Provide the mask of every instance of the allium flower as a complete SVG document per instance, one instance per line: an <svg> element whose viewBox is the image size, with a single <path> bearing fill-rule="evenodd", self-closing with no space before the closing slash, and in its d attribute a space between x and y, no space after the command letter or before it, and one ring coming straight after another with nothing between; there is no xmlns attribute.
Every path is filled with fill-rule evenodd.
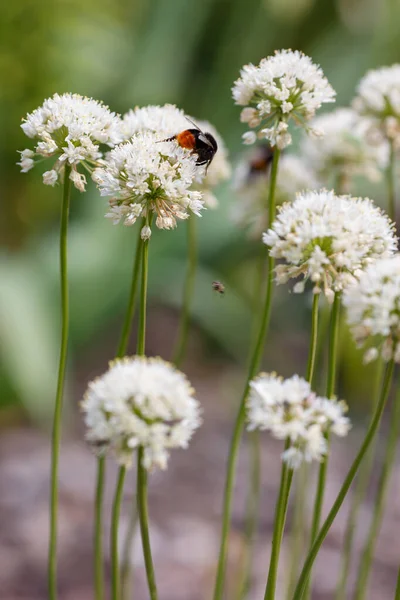
<svg viewBox="0 0 400 600"><path fill-rule="evenodd" d="M171 104L167 104L163 106L153 106L137 107L124 115L121 121L121 134L124 140L128 140L135 134L139 132L151 131L161 140L171 137L184 130L193 127L192 120L203 131L211 133L217 142L218 149L205 175L205 169L197 167L197 181L199 185L198 189L203 193L203 200L206 208L213 208L217 205L217 201L211 190L230 177L231 170L226 147L222 138L214 127L207 121L199 121L192 117L187 116L184 111Z"/></svg>
<svg viewBox="0 0 400 600"><path fill-rule="evenodd" d="M335 92L324 76L322 70L307 56L298 51L283 50L276 52L274 56L262 59L258 67L250 64L243 67L240 78L235 82L232 91L236 104L246 107L242 110L241 121L248 124L250 128L259 130L258 137L268 139L272 145L281 149L291 144L291 136L288 132L288 124L291 118L297 124L307 127L305 122L311 119L322 103L335 102ZM256 139L256 133L251 131L244 134L244 143L254 143Z"/></svg>
<svg viewBox="0 0 400 600"><path fill-rule="evenodd" d="M359 275L372 262L379 258L391 256L398 248L393 224L382 210L375 206L372 200L345 196L337 196L332 192L322 190L317 192L307 192L299 194L293 204L284 204L270 230L263 234L263 241L270 249L271 256L285 260L286 264L279 265L276 270L278 283L286 283L289 278L301 276L305 279L294 286L294 292L303 292L306 279L313 281L315 294L323 289L328 300L333 300L334 292L340 292Z"/></svg>
<svg viewBox="0 0 400 600"><path fill-rule="evenodd" d="M190 189L196 177L196 158L187 150L182 148L172 141L168 142L160 142L152 132L143 132L133 136L129 142L121 144L108 153L104 166L95 170L93 176L102 196L110 196L110 209L106 216L118 224L123 218L125 225L133 225L139 216L149 216L151 212L156 214L156 227L163 229L170 229L176 226L176 219L187 219L191 212L199 216L203 206L201 192Z"/></svg>
<svg viewBox="0 0 400 600"><path fill-rule="evenodd" d="M393 142L396 148L400 148L400 64L395 64L391 66L368 71L359 83L357 91L357 95L353 102L353 106L359 113L372 119L372 124L371 133L380 132L386 138Z"/></svg>
<svg viewBox="0 0 400 600"><path fill-rule="evenodd" d="M194 432L201 424L199 404L193 395L194 391L185 375L160 358L149 358L136 356L119 359L111 363L108 371L90 383L81 404L87 429L86 439L99 454L110 449L114 454L118 463L130 467L134 450L141 446L144 450L144 468L149 469L156 467L166 469L170 448L186 448Z"/></svg>
<svg viewBox="0 0 400 600"><path fill-rule="evenodd" d="M44 101L43 105L31 113L27 115L21 126L27 136L36 140L35 152L28 149L22 151L20 164L22 172L26 172L34 166L34 158L38 156L48 158L53 157L57 159L50 171L46 171L43 176L43 182L47 185L54 185L63 175L65 164L70 164L71 170L70 178L79 191L84 191L86 182L85 176L77 171L78 165L81 164L90 171L102 156L99 145L105 144L111 147L122 141L120 130L120 118L106 106L95 100L75 94L66 93L62 95L56 94L51 98Z"/></svg>
<svg viewBox="0 0 400 600"><path fill-rule="evenodd" d="M358 281L347 288L343 297L343 302L347 309L347 319L356 342L361 346L369 342L370 347L364 354L364 362L369 362L377 357L382 347L382 357L386 360L393 358L400 364L400 254L388 258L382 259L369 266L361 275Z"/></svg>
<svg viewBox="0 0 400 600"><path fill-rule="evenodd" d="M367 135L370 124L369 120L349 108L340 108L330 113L316 117L310 125L321 132L323 136L308 136L303 139L300 152L306 162L313 165L320 179L325 183L332 183L332 178L340 178L344 184L348 185L350 179L355 175L363 175L372 181L377 181L381 178L382 170L387 166L388 158L388 145L383 143L372 145Z"/></svg>
<svg viewBox="0 0 400 600"><path fill-rule="evenodd" d="M293 469L299 467L302 462L321 461L328 451L326 440L324 434L330 432L340 436L345 436L350 428L350 420L344 416L348 408L343 401L339 402L315 395L306 381L296 375L284 380L275 373L262 373L250 382L250 392L247 402L247 409L248 429L253 430L257 429L270 431L275 438L283 440L290 440L290 446L282 455L282 459Z"/></svg>
<svg viewBox="0 0 400 600"><path fill-rule="evenodd" d="M250 160L245 160L239 163L234 173L233 186L237 196L237 202L233 205L232 214L233 220L240 226L248 227L252 237L259 238L268 225L268 203L270 167L270 161L267 157L268 147L260 146ZM296 193L303 190L316 188L320 185L312 169L298 156L291 154L283 154L280 160L276 186L275 199L277 205L294 201Z"/></svg>

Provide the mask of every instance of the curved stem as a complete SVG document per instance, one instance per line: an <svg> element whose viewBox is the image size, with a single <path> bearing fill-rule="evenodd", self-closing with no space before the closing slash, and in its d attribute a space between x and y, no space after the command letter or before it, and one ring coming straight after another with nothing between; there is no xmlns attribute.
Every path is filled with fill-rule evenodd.
<svg viewBox="0 0 400 600"><path fill-rule="evenodd" d="M190 314L191 306L194 290L197 259L197 247L196 222L196 217L193 215L187 219L187 235L188 257L186 277L184 287L183 304L179 328L178 339L174 353L173 362L178 368L181 364L186 350L189 330Z"/></svg>
<svg viewBox="0 0 400 600"><path fill-rule="evenodd" d="M351 506L346 526L343 550L343 554L341 570L336 593L336 600L342 600L346 595L347 583L350 570L354 537L358 514L367 490L370 477L373 465L374 450L376 439L375 438L364 460L361 465ZM370 408L372 413L378 401L382 382L383 366L383 361L379 359L377 367L372 406Z"/></svg>
<svg viewBox="0 0 400 600"><path fill-rule="evenodd" d="M397 581L395 595L394 600L400 600L400 566L399 568L397 577Z"/></svg>
<svg viewBox="0 0 400 600"><path fill-rule="evenodd" d="M336 499L312 546L309 552L304 565L298 582L292 600L301 600L315 559L330 528L343 503L349 489L357 473L359 467L369 448L376 433L385 407L391 384L394 367L394 360L392 359L387 365L384 377L380 398L363 442L352 464Z"/></svg>
<svg viewBox="0 0 400 600"><path fill-rule="evenodd" d="M251 359L246 384L240 403L233 431L228 459L226 480L224 494L220 548L213 599L221 600L223 592L227 555L228 539L231 517L232 499L235 477L236 466L239 448L246 415L246 408L245 404L249 389L249 382L255 376L261 361L264 343L269 323L272 299L274 259L268 254L267 261L267 282L264 302L258 336L251 354ZM275 149L271 172L269 195L268 227L270 226L275 216L275 193L280 151Z"/></svg>
<svg viewBox="0 0 400 600"><path fill-rule="evenodd" d="M53 420L51 456L50 503L50 526L48 556L48 584L49 600L56 600L57 596L57 529L58 507L58 476L62 413L63 407L63 395L66 367L68 339L69 315L68 273L67 254L67 240L71 184L70 176L71 168L68 164L65 166L62 208L60 230L60 244L59 248L60 258L60 278L62 326L57 387Z"/></svg>
<svg viewBox="0 0 400 600"><path fill-rule="evenodd" d="M337 365L337 355L339 331L340 301L340 294L336 292L332 306L329 339L329 355L326 394L326 398L332 398L334 395ZM329 435L327 432L325 436L328 448L324 459L320 465L313 514L311 530L311 544L313 544L319 530L321 519L326 483L328 465L329 439ZM311 589L311 573L304 596L307 600L310 597Z"/></svg>
<svg viewBox="0 0 400 600"><path fill-rule="evenodd" d="M137 466L137 501L141 534L144 558L149 592L151 600L157 600L158 596L156 586L152 557L149 533L147 498L147 472L143 465L143 449L141 446L138 451Z"/></svg>
<svg viewBox="0 0 400 600"><path fill-rule="evenodd" d="M319 294L314 294L313 299L311 325L310 347L308 357L306 379L310 384L312 386L314 376L316 360L318 336L318 326L319 304Z"/></svg>
<svg viewBox="0 0 400 600"><path fill-rule="evenodd" d="M293 473L293 469L288 468L287 463L283 461L282 463L280 487L275 509L274 528L272 542L271 555L267 583L264 598L264 600L274 600L275 596L276 588L278 565L280 550L286 517L288 503ZM290 441L288 440L285 445L285 450L290 447Z"/></svg>
<svg viewBox="0 0 400 600"><path fill-rule="evenodd" d="M388 196L388 212L390 219L396 223L396 211L395 188L395 153L393 143L392 141L389 141L390 154L389 155L389 162L386 173Z"/></svg>
<svg viewBox="0 0 400 600"><path fill-rule="evenodd" d="M390 479L392 473L396 455L397 442L399 433L400 407L400 390L396 394L390 418L390 425L387 443L382 469L378 483L377 494L375 499L372 519L367 539L364 548L358 573L356 592L354 596L354 600L363 600L366 596L368 580L374 553L375 546L379 533L386 501Z"/></svg>
<svg viewBox="0 0 400 600"><path fill-rule="evenodd" d="M111 596L112 600L121 600L120 589L119 562L118 555L118 534L120 513L123 494L123 490L126 473L126 467L121 466L119 470L112 510L111 535L111 584L112 592Z"/></svg>
<svg viewBox="0 0 400 600"><path fill-rule="evenodd" d="M95 600L104 600L104 559L103 542L102 519L104 507L105 466L105 457L101 456L97 459L96 489L95 510L94 545L94 560ZM129 297L120 339L118 346L116 355L118 358L122 357L126 354L135 308L138 284L138 278L140 266L142 241L140 233L146 219L144 218L138 230L135 254L134 258ZM124 551L123 560L125 566L127 559Z"/></svg>

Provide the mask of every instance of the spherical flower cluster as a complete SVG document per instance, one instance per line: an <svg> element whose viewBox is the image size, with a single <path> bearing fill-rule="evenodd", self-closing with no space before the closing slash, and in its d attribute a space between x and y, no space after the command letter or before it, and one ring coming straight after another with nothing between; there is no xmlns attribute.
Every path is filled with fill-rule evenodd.
<svg viewBox="0 0 400 600"><path fill-rule="evenodd" d="M99 455L111 449L119 464L130 467L134 450L141 446L144 450L144 468L149 469L156 467L166 469L170 448L187 448L193 433L201 424L199 404L193 395L194 391L185 375L160 358L149 358L136 356L117 360L111 363L108 372L90 383L81 404L87 429L86 439Z"/></svg>
<svg viewBox="0 0 400 600"><path fill-rule="evenodd" d="M381 133L386 138L392 141L396 148L400 148L400 64L395 64L391 66L369 71L358 84L357 95L353 102L353 106L359 113L372 119L371 134L376 133Z"/></svg>
<svg viewBox="0 0 400 600"><path fill-rule="evenodd" d="M235 171L233 185L237 195L237 200L232 209L232 218L240 226L248 227L251 237L259 238L268 225L268 205L270 166L270 161L266 161L264 155L268 148L258 147L252 159L240 162ZM279 165L275 195L276 205L294 201L296 193L303 190L316 188L320 185L312 169L299 157L293 154L283 154L280 160Z"/></svg>
<svg viewBox="0 0 400 600"><path fill-rule="evenodd" d="M328 451L325 434L330 432L340 436L345 436L350 428L350 421L345 415L347 408L346 403L317 396L312 391L309 383L296 375L284 380L275 373L262 373L250 383L250 392L247 402L247 409L248 429L253 430L257 429L270 431L275 438L290 441L290 446L282 455L282 459L293 469L298 468L302 462L321 461Z"/></svg>
<svg viewBox="0 0 400 600"><path fill-rule="evenodd" d="M90 172L102 156L99 145L104 144L112 147L122 140L120 132L120 118L101 102L75 94L66 93L62 95L56 94L44 102L42 106L26 116L21 126L25 134L29 137L38 140L34 151L27 149L22 151L20 164L22 172L26 172L34 166L34 158L38 156L48 158L53 156L57 159L52 169L43 173L43 182L47 185L54 185L63 175L65 165L68 164L71 168L70 178L78 190L84 191L86 183L85 175L77 171L78 164L83 164Z"/></svg>
<svg viewBox="0 0 400 600"><path fill-rule="evenodd" d="M348 288L343 296L343 302L347 309L347 319L355 339L360 346L369 342L370 346L364 356L364 361L368 362L378 357L380 347L385 361L394 358L396 362L400 364L400 254L396 255L389 258L382 259L369 266L361 275L358 281Z"/></svg>
<svg viewBox="0 0 400 600"><path fill-rule="evenodd" d="M149 228L151 212L156 215L156 227L163 229L170 229L176 226L176 219L187 219L191 213L200 215L203 205L201 192L190 189L196 177L196 158L187 150L182 148L172 141L168 142L159 142L152 132L143 132L133 136L129 142L121 144L109 152L107 159L102 167L95 170L93 176L102 196L110 196L110 209L106 216L112 219L114 223L118 223L123 219L125 225L133 225L140 216L149 217Z"/></svg>
<svg viewBox="0 0 400 600"><path fill-rule="evenodd" d="M288 124L291 118L298 125L306 126L305 122L311 119L322 103L335 102L335 92L328 82L320 68L307 56L298 51L283 50L276 52L274 56L262 59L258 67L250 64L243 67L240 78L235 82L232 91L236 104L246 107L241 112L241 121L248 124L251 129L259 129L257 137L269 140L272 146L276 146L281 149L291 144L291 136L288 132ZM255 143L257 136L254 131L249 131L243 135L244 143Z"/></svg>
<svg viewBox="0 0 400 600"><path fill-rule="evenodd" d="M135 134L139 132L151 131L161 140L171 137L186 129L195 127L193 122L203 131L211 133L217 142L218 149L206 173L204 168L197 167L197 181L199 185L199 189L203 194L204 203L207 208L213 208L218 204L211 190L222 182L228 179L231 174L231 167L229 162L227 149L222 138L214 127L206 121L198 121L186 115L183 110L179 109L174 105L167 104L162 106L151 105L134 109L125 114L121 120L121 134L124 140L128 140Z"/></svg>
<svg viewBox="0 0 400 600"><path fill-rule="evenodd" d="M358 276L372 262L379 258L391 256L397 250L397 240L394 230L394 226L384 212L374 205L371 200L346 196L339 196L325 190L300 193L293 204L284 204L271 228L263 236L264 243L270 247L270 254L275 258L284 259L285 263L278 266L276 270L278 283L286 283L289 278L303 276L303 281L297 283L294 288L295 293L304 291L305 281L310 278L314 285L314 292L319 293L322 288L328 300L332 302L335 292L340 292Z"/></svg>
<svg viewBox="0 0 400 600"><path fill-rule="evenodd" d="M302 142L300 152L305 161L313 165L320 179L325 183L332 183L332 176L342 181L342 186L346 188L354 175L362 175L373 181L377 181L381 178L382 170L387 166L388 158L388 146L384 143L372 145L368 138L368 132L370 121L349 108L340 108L330 113L316 117L310 125L324 134L320 136L306 136Z"/></svg>

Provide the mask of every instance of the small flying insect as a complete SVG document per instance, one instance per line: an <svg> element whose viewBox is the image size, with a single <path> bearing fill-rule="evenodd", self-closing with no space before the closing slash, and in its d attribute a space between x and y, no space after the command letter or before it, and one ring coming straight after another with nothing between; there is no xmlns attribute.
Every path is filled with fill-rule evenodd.
<svg viewBox="0 0 400 600"><path fill-rule="evenodd" d="M204 132L192 121L186 117L196 128L187 129L173 136L161 141L171 141L175 140L181 147L191 150L193 154L197 154L196 165L206 165L206 172L218 149L217 143L214 137L209 132Z"/></svg>
<svg viewBox="0 0 400 600"><path fill-rule="evenodd" d="M260 144L256 149L249 161L249 178L267 173L268 172L273 159L274 152L270 145L266 144Z"/></svg>
<svg viewBox="0 0 400 600"><path fill-rule="evenodd" d="M225 292L225 287L223 283L219 281L214 281L213 280L212 285L213 290L221 295L223 295Z"/></svg>

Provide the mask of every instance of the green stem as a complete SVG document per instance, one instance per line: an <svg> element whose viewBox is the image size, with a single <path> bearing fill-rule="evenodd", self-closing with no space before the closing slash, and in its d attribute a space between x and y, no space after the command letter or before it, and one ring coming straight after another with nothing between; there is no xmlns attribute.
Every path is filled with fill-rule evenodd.
<svg viewBox="0 0 400 600"><path fill-rule="evenodd" d="M145 356L146 328L147 298L148 274L148 262L149 240L145 240L142 245L141 262L141 292L139 310L139 324L137 346L137 355L141 356Z"/></svg>
<svg viewBox="0 0 400 600"><path fill-rule="evenodd" d="M290 563L291 566L289 570L290 576L288 587L289 598L295 586L299 563L302 555L304 544L304 529L308 476L308 466L305 464L301 466L297 479L296 493L294 506L293 527L293 531L291 536ZM310 347L308 357L306 379L312 385L315 369L318 341L319 303L320 294L314 294L313 299L311 325Z"/></svg>
<svg viewBox="0 0 400 600"><path fill-rule="evenodd" d="M400 566L399 568L397 577L397 581L395 595L394 600L400 600Z"/></svg>
<svg viewBox="0 0 400 600"><path fill-rule="evenodd" d="M329 352L326 397L331 399L334 395L337 366L337 355L339 332L340 298L340 293L335 293L331 314L330 330L329 337ZM327 432L325 436L328 448L326 455L320 465L313 514L311 530L311 544L313 544L319 530L321 520L324 497L328 465L329 447L329 435ZM304 596L306 599L310 598L311 592L311 571Z"/></svg>
<svg viewBox="0 0 400 600"><path fill-rule="evenodd" d="M63 395L66 367L68 339L69 316L67 248L67 241L69 210L71 189L70 176L71 168L67 163L65 167L60 232L60 244L59 249L62 326L57 386L53 421L52 436L51 459L50 502L50 526L48 556L48 584L49 600L56 600L57 596L57 529L58 507L58 475L63 403Z"/></svg>
<svg viewBox="0 0 400 600"><path fill-rule="evenodd" d="M104 600L104 562L102 520L104 505L105 467L105 458L101 455L97 460L96 490L95 511L94 544L94 556L95 600ZM133 266L130 291L126 312L116 356L120 358L126 354L135 308L138 284L138 278L140 265L142 241L140 235L142 227L145 223L145 217L139 227ZM124 552L123 561L124 566L127 559Z"/></svg>
<svg viewBox="0 0 400 600"><path fill-rule="evenodd" d="M174 353L173 362L178 368L181 364L186 350L189 330L191 305L194 291L197 259L197 247L196 222L196 217L193 215L187 219L187 235L188 257L186 277L184 287L183 303L177 344Z"/></svg>
<svg viewBox="0 0 400 600"><path fill-rule="evenodd" d="M343 503L349 489L357 473L359 467L368 450L377 431L386 403L389 392L393 374L394 366L393 358L387 365L384 377L380 398L363 442L357 455L353 462L336 499L312 546L309 552L304 565L298 582L292 600L301 600L314 562L323 542L331 527Z"/></svg>
<svg viewBox="0 0 400 600"><path fill-rule="evenodd" d="M347 583L350 570L354 537L359 510L366 494L373 465L375 439L361 465L351 506L347 522L344 541L342 565L336 593L336 600L342 600L346 595ZM376 374L376 382L374 387L373 400L370 409L372 413L379 399L380 389L382 381L383 365L383 361L379 359Z"/></svg>
<svg viewBox="0 0 400 600"><path fill-rule="evenodd" d="M96 492L95 501L95 516L94 539L94 568L95 590L95 600L104 600L103 548L103 537L102 520L104 496L105 476L105 456L100 456L97 460Z"/></svg>
<svg viewBox="0 0 400 600"><path fill-rule="evenodd" d="M395 188L395 154L393 142L389 141L390 154L389 157L389 162L386 173L387 182L388 198L388 212L390 219L396 223L396 211Z"/></svg>
<svg viewBox="0 0 400 600"><path fill-rule="evenodd" d="M112 510L111 535L111 582L112 594L111 596L112 600L121 600L120 587L119 562L118 557L118 536L119 522L123 492L124 482L126 474L126 467L121 466L119 470Z"/></svg>
<svg viewBox="0 0 400 600"><path fill-rule="evenodd" d="M137 472L137 501L142 542L145 565L149 592L151 600L157 600L158 596L156 586L153 563L151 549L149 534L147 499L147 472L143 465L143 449L141 446L138 451Z"/></svg>
<svg viewBox="0 0 400 600"><path fill-rule="evenodd" d="M400 408L400 389L396 394L390 418L390 425L387 444L375 500L371 524L363 552L358 573L356 592L354 596L354 600L363 600L366 596L368 580L369 576L376 543L379 533L388 492L388 488L396 456L396 449L399 432Z"/></svg>
<svg viewBox="0 0 400 600"><path fill-rule="evenodd" d="M246 413L246 400L249 389L249 383L256 374L261 361L265 338L268 328L270 317L272 298L274 260L268 253L267 262L267 282L264 302L258 336L251 354L250 364L246 383L239 407L232 436L228 460L224 494L220 549L219 554L213 600L221 600L223 592L226 566L228 543L228 537L231 519L232 501L237 459ZM269 194L268 226L270 227L275 216L275 191L280 151L275 149L271 172Z"/></svg>
<svg viewBox="0 0 400 600"><path fill-rule="evenodd" d="M290 469L285 461L282 461L280 487L275 510L274 528L272 542L271 555L267 583L264 598L264 600L274 600L275 596L280 549L282 540L286 517L288 503L293 473L293 469ZM285 446L285 450L290 447L290 441L288 440Z"/></svg>
<svg viewBox="0 0 400 600"><path fill-rule="evenodd" d="M139 227L137 234L137 239L131 281L129 297L120 339L117 351L117 357L120 358L126 354L134 315L137 295L139 274L141 262L141 257L143 242L141 238L141 231L146 222L145 216Z"/></svg>

